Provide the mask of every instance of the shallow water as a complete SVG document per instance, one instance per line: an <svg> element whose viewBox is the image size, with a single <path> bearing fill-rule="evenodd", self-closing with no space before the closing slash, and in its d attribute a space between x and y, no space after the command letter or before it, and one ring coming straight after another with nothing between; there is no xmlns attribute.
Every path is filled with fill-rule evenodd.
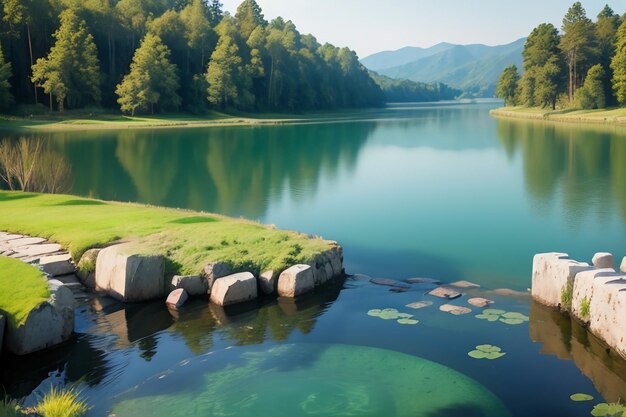
<svg viewBox="0 0 626 417"><path fill-rule="evenodd" d="M521 297L504 297L488 290L506 287L524 292L529 286L532 254L545 251L564 251L582 260L601 250L626 255L623 238L626 227L626 129L491 119L487 111L498 103L465 105L400 106L352 115L341 121L300 125L171 130L50 133L49 149L63 154L73 168L73 193L107 199L142 202L243 216L337 240L344 246L346 271L399 279L422 275L447 281L466 279L484 286L476 294L496 300L495 308L530 315L530 322L514 325L477 319L478 309L458 317L438 311L439 302L418 311L404 307L411 302L428 299L426 287L413 285L410 291L396 294L361 277L322 289L298 302L261 300L257 305L225 311L197 300L173 317L159 302L125 308L104 299L81 307L76 341L43 357L2 363L2 382L7 392L31 402L52 383L78 382L93 408L89 415L140 415L145 407L155 404L153 415L249 415L250 410L272 410L272 415L409 415L442 416L505 415L504 406L512 416L587 416L595 403L626 398L626 367L576 324ZM370 309L392 308L414 315L417 325L404 325L367 315ZM466 354L483 343L499 346L507 355L493 361L472 359ZM595 396L593 403L573 403L568 397L578 391ZM453 304L466 305L465 298Z"/></svg>

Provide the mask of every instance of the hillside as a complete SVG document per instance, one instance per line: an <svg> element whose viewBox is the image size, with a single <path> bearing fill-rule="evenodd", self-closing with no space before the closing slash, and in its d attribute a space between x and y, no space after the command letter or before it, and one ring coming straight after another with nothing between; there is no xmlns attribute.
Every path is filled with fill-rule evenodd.
<svg viewBox="0 0 626 417"><path fill-rule="evenodd" d="M402 79L395 79L372 72L371 70L370 75L382 90L384 94L386 102L391 103L424 102L433 102L445 100L453 100L462 95L462 91L452 88L445 84L436 82L432 83L425 83Z"/></svg>
<svg viewBox="0 0 626 417"><path fill-rule="evenodd" d="M411 57L406 48L393 52L384 52L370 56L362 60L363 64L374 70L371 66L384 67L384 60L390 63L402 62L401 64L380 69L376 72L389 77L429 83L436 82L442 82L453 88L461 89L466 95L478 97L493 97L498 78L503 69L510 64L516 64L520 69L522 64L522 53L525 37L509 44L496 46L479 45L461 45L439 44L431 48L421 49L411 56L422 56L410 62L405 62ZM441 45L448 45L444 49Z"/></svg>

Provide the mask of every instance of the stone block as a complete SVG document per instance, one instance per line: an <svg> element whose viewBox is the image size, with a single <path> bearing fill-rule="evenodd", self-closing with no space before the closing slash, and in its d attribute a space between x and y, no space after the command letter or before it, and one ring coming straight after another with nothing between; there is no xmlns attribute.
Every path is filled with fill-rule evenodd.
<svg viewBox="0 0 626 417"><path fill-rule="evenodd" d="M208 288L207 293L210 295L213 284L216 279L230 275L233 273L231 265L227 263L223 262L212 262L203 267L202 275L205 279L207 283Z"/></svg>
<svg viewBox="0 0 626 417"><path fill-rule="evenodd" d="M173 277L171 283L174 288L178 289L183 288L189 296L206 296L208 292L208 284L206 278L202 275L178 276L178 275Z"/></svg>
<svg viewBox="0 0 626 417"><path fill-rule="evenodd" d="M312 268L308 265L304 265L295 265L284 271L280 274L278 284L278 295L284 297L293 298L310 291L314 289L315 283Z"/></svg>
<svg viewBox="0 0 626 417"><path fill-rule="evenodd" d="M5 345L8 351L16 355L24 355L56 346L68 340L72 335L74 328L74 298L72 292L59 281L51 279L48 283L51 293L49 299L34 309L30 311L24 323L20 327L9 323L7 327Z"/></svg>
<svg viewBox="0 0 626 417"><path fill-rule="evenodd" d="M592 259L592 263L595 267L600 268L614 268L615 266L614 258L612 254L604 252L600 252L595 254Z"/></svg>
<svg viewBox="0 0 626 417"><path fill-rule="evenodd" d="M264 272L260 274L258 281L259 287L264 294L271 295L277 292L278 280L279 274L272 270Z"/></svg>
<svg viewBox="0 0 626 417"><path fill-rule="evenodd" d="M253 274L248 272L245 272L218 278L214 282L211 291L211 301L220 306L226 306L240 303L252 300L257 298L257 281Z"/></svg>
<svg viewBox="0 0 626 417"><path fill-rule="evenodd" d="M54 277L72 274L76 271L76 269L69 254L60 255L48 256L40 258L39 265L44 272L50 276Z"/></svg>
<svg viewBox="0 0 626 417"><path fill-rule="evenodd" d="M580 272L575 277L573 284L572 300L570 313L579 320L585 323L589 323L591 315L590 304L594 296L594 290L597 286L597 283L604 283L616 279L619 275L611 268L606 268L602 269L593 269ZM584 309L590 309L586 313Z"/></svg>
<svg viewBox="0 0 626 417"><path fill-rule="evenodd" d="M166 301L167 306L174 309L178 309L183 306L188 299L188 295L184 288L178 288L171 292L168 297Z"/></svg>
<svg viewBox="0 0 626 417"><path fill-rule="evenodd" d="M122 244L103 249L98 255L96 265L96 288L112 297L124 302L138 302L164 298L166 293L164 270L164 257L159 255L146 255L134 253L132 248Z"/></svg>
<svg viewBox="0 0 626 417"><path fill-rule="evenodd" d="M586 264L569 259L567 254L561 253L545 253L535 255L533 260L532 283L532 297L543 304L553 307L566 308L569 306L562 306L562 297L566 297L571 299L569 292L573 290L574 277L580 272L592 269L594 268Z"/></svg>
<svg viewBox="0 0 626 417"><path fill-rule="evenodd" d="M82 256L78 264L77 269L77 274L82 284L86 287L92 290L96 288L96 270L97 258L101 250L102 249L90 249L85 252Z"/></svg>
<svg viewBox="0 0 626 417"><path fill-rule="evenodd" d="M599 279L595 279L593 285L593 294L590 304L590 315L589 328L591 332L605 341L610 347L614 349L624 358L626 358L626 325L623 324L626 317L626 276L607 276Z"/></svg>

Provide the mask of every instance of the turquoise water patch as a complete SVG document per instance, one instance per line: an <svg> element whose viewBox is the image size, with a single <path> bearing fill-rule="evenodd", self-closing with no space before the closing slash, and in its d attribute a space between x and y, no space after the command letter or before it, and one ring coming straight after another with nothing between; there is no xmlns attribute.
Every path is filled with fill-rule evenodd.
<svg viewBox="0 0 626 417"><path fill-rule="evenodd" d="M347 345L292 344L244 353L238 357L237 364L231 364L216 372L206 372L202 369L205 363L228 360L226 352L216 353L203 359L195 358L192 363L168 373L166 378L155 378L142 386L131 398L123 400L114 406L112 412L116 417L147 416L155 417L194 416L237 416L246 417L271 416L275 417L314 416L374 416L399 417L464 415L489 416L510 416L499 399L479 383L445 366L413 356L382 349ZM178 373L202 373L200 384L194 383L175 392L170 391L189 375L174 375Z"/></svg>

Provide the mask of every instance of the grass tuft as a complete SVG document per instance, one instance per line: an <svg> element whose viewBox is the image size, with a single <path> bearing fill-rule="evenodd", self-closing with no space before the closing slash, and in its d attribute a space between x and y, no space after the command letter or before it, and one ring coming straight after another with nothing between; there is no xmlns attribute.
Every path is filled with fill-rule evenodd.
<svg viewBox="0 0 626 417"><path fill-rule="evenodd" d="M585 318L589 317L590 313L590 302L588 298L584 296L584 298L581 302L580 309L580 313L583 318Z"/></svg>
<svg viewBox="0 0 626 417"><path fill-rule="evenodd" d="M0 309L6 313L8 321L14 326L19 326L23 324L31 311L49 298L50 294L46 278L43 273L33 266L26 264L19 260L5 257L0 257Z"/></svg>
<svg viewBox="0 0 626 417"><path fill-rule="evenodd" d="M17 401L6 398L0 401L0 417L23 417L26 415L22 411L20 405Z"/></svg>
<svg viewBox="0 0 626 417"><path fill-rule="evenodd" d="M36 412L44 417L81 417L87 412L89 408L85 402L79 398L80 394L75 388L65 389L54 387L52 387L49 393L45 395L41 402L36 406Z"/></svg>

